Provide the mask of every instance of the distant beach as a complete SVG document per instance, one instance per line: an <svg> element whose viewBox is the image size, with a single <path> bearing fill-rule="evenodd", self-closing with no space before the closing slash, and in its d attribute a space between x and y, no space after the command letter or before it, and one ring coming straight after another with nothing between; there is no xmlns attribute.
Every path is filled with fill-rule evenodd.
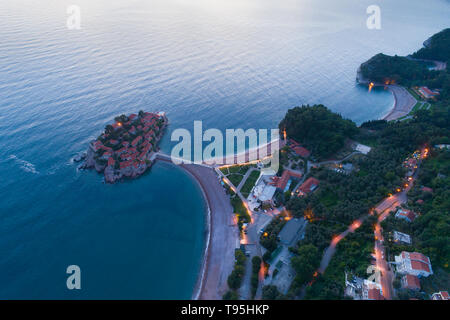
<svg viewBox="0 0 450 320"><path fill-rule="evenodd" d="M417 100L403 87L396 85L387 85L387 89L393 94L394 100L393 108L389 111L390 112L381 119L389 121L395 120L408 115L416 104Z"/></svg>

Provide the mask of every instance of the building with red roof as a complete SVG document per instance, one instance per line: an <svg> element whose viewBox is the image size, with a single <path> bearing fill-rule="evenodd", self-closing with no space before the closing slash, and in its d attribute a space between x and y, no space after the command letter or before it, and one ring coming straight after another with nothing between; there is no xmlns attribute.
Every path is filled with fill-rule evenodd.
<svg viewBox="0 0 450 320"><path fill-rule="evenodd" d="M107 151L105 152L104 152L102 156L101 155L100 159L105 160L109 160L110 157L112 157L112 152L108 151Z"/></svg>
<svg viewBox="0 0 450 320"><path fill-rule="evenodd" d="M305 181L296 191L297 194L301 196L305 196L315 191L317 188L320 182L319 180L313 177L311 177Z"/></svg>
<svg viewBox="0 0 450 320"><path fill-rule="evenodd" d="M302 174L289 170L284 170L284 171L281 177L275 177L273 178L273 182L271 184L277 186L275 187L285 192L286 192L289 186L288 184L290 180L294 177L300 179L302 176Z"/></svg>
<svg viewBox="0 0 450 320"><path fill-rule="evenodd" d="M382 289L381 285L375 282L372 282L368 280L364 280L362 287L362 299L365 300L384 300Z"/></svg>
<svg viewBox="0 0 450 320"><path fill-rule="evenodd" d="M104 147L101 141L100 140L96 140L92 145L92 147L95 152L103 148Z"/></svg>
<svg viewBox="0 0 450 320"><path fill-rule="evenodd" d="M433 274L431 263L428 257L420 253L414 252L410 253L410 252L403 251L399 256L395 256L395 261L397 268L397 272L402 274L406 274L413 275L419 277L427 277Z"/></svg>
<svg viewBox="0 0 450 320"><path fill-rule="evenodd" d="M441 292L433 293L432 296L432 300L450 300L450 297L448 291L439 291Z"/></svg>
<svg viewBox="0 0 450 320"><path fill-rule="evenodd" d="M430 90L428 87L424 86L420 87L419 87L418 91L422 97L423 97L426 99L432 99L439 95L439 92L434 90Z"/></svg>
<svg viewBox="0 0 450 320"><path fill-rule="evenodd" d="M299 143L293 139L291 137L289 140L289 144L291 147L300 146L300 143Z"/></svg>
<svg viewBox="0 0 450 320"><path fill-rule="evenodd" d="M405 220L409 222L413 222L417 216L416 213L411 210L401 208L396 212L395 216L396 218Z"/></svg>
<svg viewBox="0 0 450 320"><path fill-rule="evenodd" d="M132 146L135 147L137 146L142 139L142 136L139 136L135 138L131 143Z"/></svg>
<svg viewBox="0 0 450 320"><path fill-rule="evenodd" d="M115 145L119 143L119 141L117 140L112 139L108 142L112 145Z"/></svg>
<svg viewBox="0 0 450 320"><path fill-rule="evenodd" d="M116 154L119 155L123 154L123 153L127 152L128 149L126 147L122 147L122 148L116 151Z"/></svg>
<svg viewBox="0 0 450 320"><path fill-rule="evenodd" d="M129 131L129 134L135 135L136 134L136 130L135 126L133 126L129 129L128 133Z"/></svg>
<svg viewBox="0 0 450 320"><path fill-rule="evenodd" d="M291 149L297 154L297 155L303 158L308 158L310 155L311 154L310 151L305 148L301 146L296 146Z"/></svg>
<svg viewBox="0 0 450 320"><path fill-rule="evenodd" d="M120 169L124 169L129 167L133 164L132 163L131 161L122 161L124 162L120 162Z"/></svg>
<svg viewBox="0 0 450 320"><path fill-rule="evenodd" d="M413 275L407 274L406 275L402 277L401 282L403 288L405 289L416 290L420 290L420 281L418 277Z"/></svg>

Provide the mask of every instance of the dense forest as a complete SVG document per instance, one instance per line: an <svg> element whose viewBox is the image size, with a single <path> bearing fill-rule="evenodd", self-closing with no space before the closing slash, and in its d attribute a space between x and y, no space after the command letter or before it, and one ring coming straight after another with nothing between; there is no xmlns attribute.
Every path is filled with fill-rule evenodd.
<svg viewBox="0 0 450 320"><path fill-rule="evenodd" d="M434 35L425 43L425 47L420 49L411 56L418 59L423 59L443 61L449 63L450 61L450 28L448 28Z"/></svg>
<svg viewBox="0 0 450 320"><path fill-rule="evenodd" d="M426 64L400 56L389 56L381 53L376 55L366 62L361 65L360 70L364 78L376 83L393 83L408 86L410 86L419 81L434 79L437 75L438 72L428 70Z"/></svg>
<svg viewBox="0 0 450 320"><path fill-rule="evenodd" d="M287 136L301 143L313 153L314 157L321 159L332 155L344 146L345 139L351 137L358 132L356 125L351 120L343 119L341 115L332 112L323 105L315 105L311 106L308 105L300 107L295 107L289 110L279 125L280 131L286 130Z"/></svg>

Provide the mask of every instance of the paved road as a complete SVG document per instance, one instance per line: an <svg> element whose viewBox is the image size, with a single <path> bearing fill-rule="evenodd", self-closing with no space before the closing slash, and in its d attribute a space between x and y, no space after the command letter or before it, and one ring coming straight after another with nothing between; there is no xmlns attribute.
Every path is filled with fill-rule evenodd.
<svg viewBox="0 0 450 320"><path fill-rule="evenodd" d="M387 198L374 209L379 214L377 223L374 230L375 244L375 253L377 269L381 272L380 279L384 298L388 300L392 299L393 288L392 284L394 279L394 275L387 262L382 233L381 222L393 211L399 206L407 202L407 194L414 184L419 172L419 169L417 169L407 187L402 191ZM427 149L422 149L418 167L420 167L421 161L428 153Z"/></svg>
<svg viewBox="0 0 450 320"><path fill-rule="evenodd" d="M330 261L334 254L335 253L337 244L350 233L354 232L354 231L360 227L367 216L364 216L355 221L343 232L337 236L333 238L330 244L330 245L325 251L321 261L320 266L318 270L319 273L323 274L328 266Z"/></svg>

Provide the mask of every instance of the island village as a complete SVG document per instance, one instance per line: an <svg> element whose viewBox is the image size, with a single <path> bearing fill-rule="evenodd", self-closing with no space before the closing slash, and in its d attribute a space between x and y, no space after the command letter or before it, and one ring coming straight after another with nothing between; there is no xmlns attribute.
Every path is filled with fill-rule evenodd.
<svg viewBox="0 0 450 320"><path fill-rule="evenodd" d="M168 120L164 112L153 113L141 111L137 114L123 115L116 117L114 123L106 126L105 131L95 140L90 143L89 148L86 154L86 160L82 168L93 168L100 173L104 173L105 182L110 183L114 183L124 178L135 178L146 172L151 166L153 161L152 157L167 125Z"/></svg>

